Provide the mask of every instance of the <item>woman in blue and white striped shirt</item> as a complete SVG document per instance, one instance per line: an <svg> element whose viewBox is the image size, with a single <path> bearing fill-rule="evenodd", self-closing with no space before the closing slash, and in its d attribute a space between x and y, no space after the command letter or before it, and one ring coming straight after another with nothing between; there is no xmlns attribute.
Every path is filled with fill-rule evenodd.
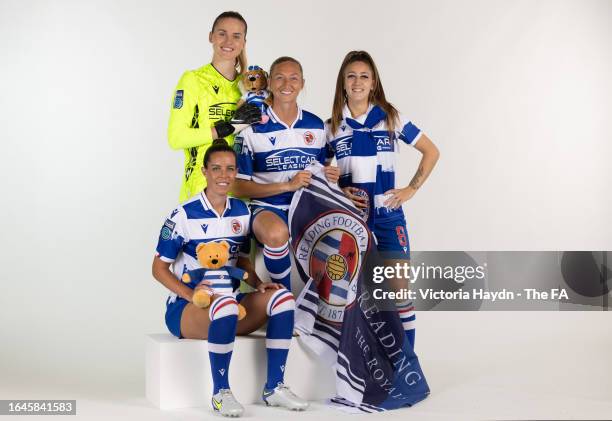
<svg viewBox="0 0 612 421"><path fill-rule="evenodd" d="M351 51L345 56L338 74L331 118L327 125L328 142L333 150L340 169L339 185L356 206L363 211L363 215L376 238L378 248L387 265L393 265L397 262L406 263L410 258L410 248L402 204L413 197L429 176L439 157L439 151L432 141L408 119L404 118L386 99L377 68L371 56L366 51ZM395 179L395 161L400 141L412 146L422 153L422 159L414 176L407 186L398 188ZM414 345L414 310L411 302L396 303L409 341ZM407 282L392 282L393 289L407 288Z"/></svg>

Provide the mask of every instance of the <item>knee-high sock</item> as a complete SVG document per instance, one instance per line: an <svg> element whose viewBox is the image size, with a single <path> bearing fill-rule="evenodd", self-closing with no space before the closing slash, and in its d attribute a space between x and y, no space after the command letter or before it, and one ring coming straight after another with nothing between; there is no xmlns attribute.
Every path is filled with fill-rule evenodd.
<svg viewBox="0 0 612 421"><path fill-rule="evenodd" d="M284 285L287 290L291 290L290 276L291 272L291 263L289 253L289 247L288 243L286 243L280 247L276 247L264 246L264 262L272 281Z"/></svg>
<svg viewBox="0 0 612 421"><path fill-rule="evenodd" d="M286 362L293 332L295 303L294 298L291 292L285 289L280 289L273 294L267 305L267 313L269 317L267 328L266 341L267 356L268 360L266 389L272 389L284 381L284 374Z"/></svg>
<svg viewBox="0 0 612 421"><path fill-rule="evenodd" d="M224 296L214 301L209 310L209 316L211 321L208 332L208 348L213 380L213 394L218 393L219 389L229 389L229 368L236 332L238 309L236 300L231 296Z"/></svg>
<svg viewBox="0 0 612 421"><path fill-rule="evenodd" d="M405 301L398 303L396 303L396 307L405 332L407 338L414 349L415 341L415 321L416 317L412 301Z"/></svg>

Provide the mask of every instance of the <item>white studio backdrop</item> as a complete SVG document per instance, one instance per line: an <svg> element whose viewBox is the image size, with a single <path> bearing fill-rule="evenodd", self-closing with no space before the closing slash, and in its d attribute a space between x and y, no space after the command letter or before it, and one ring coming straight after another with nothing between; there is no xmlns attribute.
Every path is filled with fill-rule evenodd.
<svg viewBox="0 0 612 421"><path fill-rule="evenodd" d="M388 99L428 134L441 150L441 160L423 189L405 206L412 247L417 250L612 250L612 235L610 194L612 139L608 125L612 108L612 1L385 1L374 7L367 1L317 1L308 3L227 1L222 6L206 1L0 1L0 7L0 121L2 145L2 240L3 292L0 298L0 386L9 391L13 385L53 382L58 387L143 388L143 334L162 331L165 290L150 277L150 266L159 230L165 216L177 203L184 155L167 147L166 128L174 87L183 71L201 66L212 58L207 36L214 17L224 10L239 10L249 23L247 50L250 62L267 68L276 57L289 54L303 62L306 84L300 103L323 118L329 117L336 75L342 58L350 49L367 49L377 62ZM398 184L406 185L414 173L420 154L408 147L402 149Z"/></svg>

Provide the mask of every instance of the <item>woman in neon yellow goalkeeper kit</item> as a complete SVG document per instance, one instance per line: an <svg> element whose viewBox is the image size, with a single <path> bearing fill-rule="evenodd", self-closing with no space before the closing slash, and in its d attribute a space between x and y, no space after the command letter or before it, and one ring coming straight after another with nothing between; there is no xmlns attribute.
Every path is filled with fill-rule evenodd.
<svg viewBox="0 0 612 421"><path fill-rule="evenodd" d="M261 121L261 112L254 106L246 103L237 110L235 106L241 95L238 85L240 73L246 69L246 56L245 51L247 23L238 12L223 12L215 20L208 37L213 49L213 57L210 63L198 69L185 72L179 81L174 94L168 128L168 144L174 149L183 149L185 154L185 165L180 195L181 202L201 192L206 185L206 181L199 169L203 166L203 155L214 139L225 137L229 144L233 144L233 135L248 125Z"/></svg>

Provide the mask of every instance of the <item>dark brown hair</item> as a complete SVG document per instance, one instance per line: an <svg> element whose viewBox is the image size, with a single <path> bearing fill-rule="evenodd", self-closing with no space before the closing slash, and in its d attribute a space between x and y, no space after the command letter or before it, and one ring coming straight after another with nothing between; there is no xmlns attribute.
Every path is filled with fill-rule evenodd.
<svg viewBox="0 0 612 421"><path fill-rule="evenodd" d="M225 139L216 139L209 148L205 152L203 160L203 164L204 168L208 168L208 163L214 153L221 152L228 152L232 153L236 162L237 162L237 155L233 148L229 146L229 145Z"/></svg>
<svg viewBox="0 0 612 421"><path fill-rule="evenodd" d="M211 33L214 32L215 28L219 22L223 19L229 18L238 20L244 24L245 30L244 36L246 42L246 36L248 28L247 22L240 13L233 11L226 11L217 16L214 21L212 26ZM236 66L236 70L238 74L239 74L247 70L247 61L245 48L243 48L240 54L237 59Z"/></svg>
<svg viewBox="0 0 612 421"><path fill-rule="evenodd" d="M278 58L271 64L269 74L271 80L273 69L278 65L287 62L291 62L296 64L299 68L303 79L303 69L301 63L296 59L292 57L286 56L282 56ZM265 102L270 106L273 104L273 95L271 91L268 97Z"/></svg>
<svg viewBox="0 0 612 421"><path fill-rule="evenodd" d="M347 101L344 89L344 79L346 68L351 64L355 62L361 62L366 64L372 69L373 84L373 88L370 94L369 101L375 105L377 105L383 109L387 115L386 120L387 129L391 134L395 129L398 119L398 112L394 106L386 100L384 91L377 68L370 54L365 51L351 51L345 57L338 73L334 98L333 102L331 122L331 128L332 136L336 132L343 117L343 108Z"/></svg>

